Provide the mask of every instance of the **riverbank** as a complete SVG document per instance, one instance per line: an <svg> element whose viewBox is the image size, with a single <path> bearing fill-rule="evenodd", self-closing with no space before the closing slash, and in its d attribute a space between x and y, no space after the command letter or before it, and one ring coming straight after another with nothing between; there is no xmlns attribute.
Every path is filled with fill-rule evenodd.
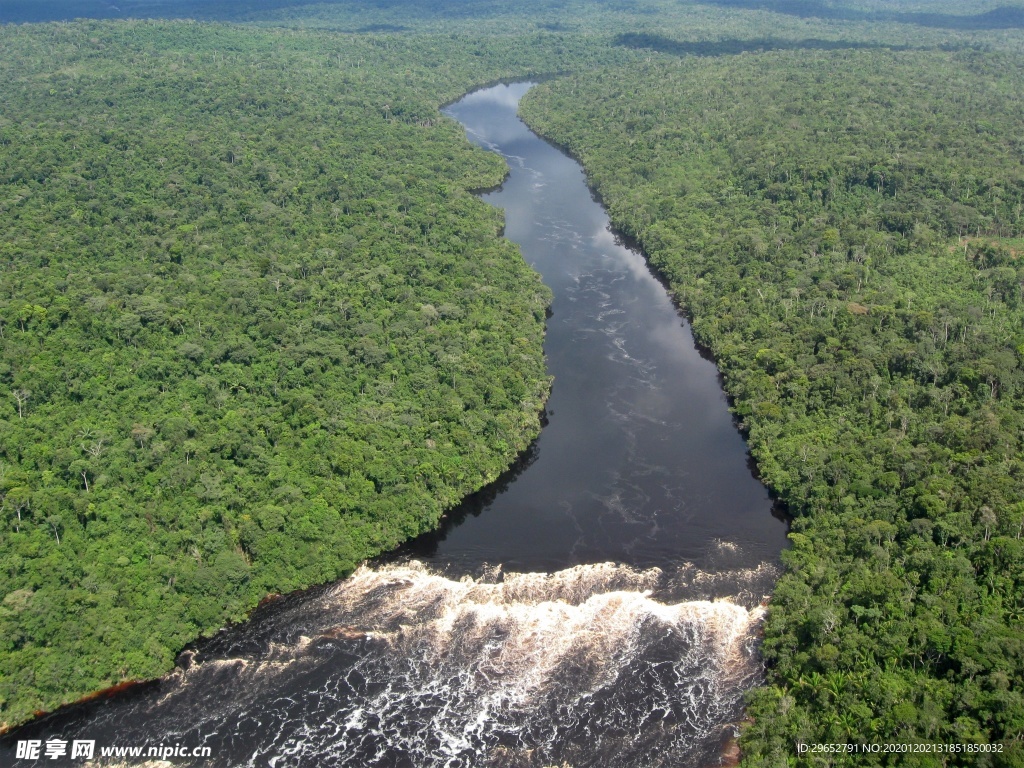
<svg viewBox="0 0 1024 768"><path fill-rule="evenodd" d="M576 164L534 136L515 117L518 85L466 100L482 108L479 118L457 114L477 142L494 145L510 161L511 173L499 191L486 198L506 208L506 231L553 289L545 350L556 382L548 402L548 423L517 472L453 524L407 551L426 563L384 562L350 579L272 602L241 624L198 646L178 670L149 694L36 725L70 735L88 730L116 742L145 726L199 735L229 762L250 754L304 753L319 762L415 754L424 765L456 755L468 765L503 745L500 734L513 726L538 742L532 759L577 764L630 764L650 753L717 754L720 728L738 717L742 693L757 679L756 636L763 599L774 577L773 563L786 530L770 517L771 500L747 469L745 445L733 426L713 365L701 357L671 301L638 255L616 243ZM589 706L564 717L537 704L580 699L579 684L615 706L607 711ZM425 721L423 713L442 689L451 705ZM644 727L652 708L665 711L667 732ZM609 734L601 749L593 753L592 729ZM514 724L487 702L508 701ZM564 689L563 697L536 697L537 689ZM327 733L325 717L339 723L339 711L345 728ZM405 608L421 600L433 606L409 613ZM625 718L636 724L617 737ZM429 720L432 736L417 730ZM318 734L298 742L295 733Z"/></svg>

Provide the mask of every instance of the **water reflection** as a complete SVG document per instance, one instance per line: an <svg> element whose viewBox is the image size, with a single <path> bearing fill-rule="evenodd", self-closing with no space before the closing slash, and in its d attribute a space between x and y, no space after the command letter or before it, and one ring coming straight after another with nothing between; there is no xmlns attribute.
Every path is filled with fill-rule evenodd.
<svg viewBox="0 0 1024 768"><path fill-rule="evenodd" d="M518 570L553 570L577 563L615 561L643 567L690 562L705 565L714 541L729 540L737 546L736 566L748 566L774 559L784 544L785 528L771 516L772 500L748 468L746 447L733 423L715 368L696 349L688 327L643 259L611 231L605 210L590 195L580 165L534 135L514 114L530 84L501 85L471 94L445 111L464 125L469 139L504 156L512 171L500 189L483 197L506 212L506 236L520 245L525 258L539 271L555 295L544 348L556 383L548 407L549 421L536 445L541 457L485 505L486 514L413 551L451 573L475 573L481 563L499 563Z"/></svg>
<svg viewBox="0 0 1024 768"><path fill-rule="evenodd" d="M748 470L745 445L733 426L714 366L696 350L688 329L641 258L611 235L603 209L590 197L579 166L529 132L515 116L515 105L528 86L520 84L474 94L450 109L478 141L508 158L513 171L501 190L486 197L506 210L506 231L555 292L546 348L555 382L542 435L506 475L451 513L441 530L337 583L284 597L258 609L251 619L183 652L173 674L109 699L91 701L39 719L0 741L0 761L13 754L15 739L94 739L99 747L166 744L210 748L212 758L190 764L261 768L317 768L321 766L445 768L575 766L694 766L711 764L741 711L743 692L762 678L756 647L763 602L777 575L775 563L786 529L772 514L769 496ZM76 761L24 760L23 766L74 765Z"/></svg>

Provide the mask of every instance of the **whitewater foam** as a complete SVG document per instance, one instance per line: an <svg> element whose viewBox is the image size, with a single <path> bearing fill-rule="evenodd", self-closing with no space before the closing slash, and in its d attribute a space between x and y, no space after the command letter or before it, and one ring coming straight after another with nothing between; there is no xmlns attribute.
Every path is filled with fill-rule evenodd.
<svg viewBox="0 0 1024 768"><path fill-rule="evenodd" d="M185 654L178 670L164 681L159 699L145 704L147 723L160 722L182 741L201 733L206 740L251 741L250 766L264 765L270 755L287 755L290 762L347 766L543 766L567 762L573 765L686 765L698 754L712 754L723 728L740 717L742 693L761 676L755 641L764 609L729 599L675 599L689 591L720 591L725 583L754 585L772 571L767 567L719 577L688 566L670 574L609 563L582 565L551 573L506 573L491 567L476 577L449 578L416 561L373 568L364 567L320 594L269 616L262 642L245 647L224 640L223 653ZM120 717L130 733L132 716L124 712Z"/></svg>

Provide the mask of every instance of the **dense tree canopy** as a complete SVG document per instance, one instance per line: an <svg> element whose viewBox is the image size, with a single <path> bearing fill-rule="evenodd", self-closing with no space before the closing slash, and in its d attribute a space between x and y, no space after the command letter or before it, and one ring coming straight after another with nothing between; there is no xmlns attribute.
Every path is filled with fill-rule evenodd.
<svg viewBox="0 0 1024 768"><path fill-rule="evenodd" d="M85 22L0 28L0 667L0 723L14 722L120 679L160 674L187 641L243 614L263 595L333 578L367 556L434 525L445 508L498 473L533 436L547 388L540 343L548 293L499 234L501 218L466 192L501 179L501 162L469 147L435 108L473 86L507 76L583 72L535 90L523 105L533 125L580 156L620 228L639 238L694 319L696 336L714 352L763 477L791 507L795 533L765 631L771 685L754 693L744 751L751 765L796 761L800 741L1004 743L1002 755L859 755L846 762L1021 764L1024 595L1022 420L1024 381L1022 40L1016 10L993 0L970 2L559 2L138 2L126 0L117 12L185 15L323 30L306 32L204 23ZM53 0L54 18L118 10L89 0ZM12 0L0 19L32 19L42 4Z"/></svg>
<svg viewBox="0 0 1024 768"><path fill-rule="evenodd" d="M452 80L412 78L410 69L365 65L382 45L343 46L310 36L186 24L139 23L3 29L0 141L0 526L0 721L11 721L124 678L161 674L185 642L240 616L268 592L292 589L342 575L362 559L436 525L443 510L499 474L536 433L548 385L541 348L548 292L511 244L498 238L502 217L465 190L497 183L505 171L500 159L470 147L459 128L435 111Z"/></svg>
<svg viewBox="0 0 1024 768"><path fill-rule="evenodd" d="M745 743L750 763L793 758L795 742L911 741L1003 743L1002 765L1019 759L1019 735L1024 729L1024 577L1024 466L1021 441L1024 424L1024 271L1017 260L1024 230L1024 78L1019 60L997 55L860 51L783 53L657 63L547 83L527 95L522 108L530 124L579 155L619 227L638 238L693 317L694 332L717 358L762 476L795 514L785 574L772 601L764 647L772 684L754 695ZM901 760L901 764L978 764L978 755L850 756L850 762Z"/></svg>

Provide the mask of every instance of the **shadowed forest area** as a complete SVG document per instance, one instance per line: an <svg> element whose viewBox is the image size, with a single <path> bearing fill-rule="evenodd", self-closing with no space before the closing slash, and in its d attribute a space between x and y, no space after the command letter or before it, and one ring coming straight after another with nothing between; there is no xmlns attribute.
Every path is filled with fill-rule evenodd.
<svg viewBox="0 0 1024 768"><path fill-rule="evenodd" d="M1002 6L980 13L957 13L874 11L860 10L818 0L708 0L713 4L726 8L761 10L800 17L847 21L891 22L954 30L979 30L1018 29L1024 27L1024 8L1017 6Z"/></svg>
<svg viewBox="0 0 1024 768"><path fill-rule="evenodd" d="M811 39L797 40L774 40L769 38L755 39L731 39L715 41L702 41L684 42L657 35L627 33L616 36L615 44L636 49L646 49L677 56L691 56L711 57L781 50L824 50L829 51L849 49L874 49L907 50L910 46L902 45L888 45L857 41Z"/></svg>

